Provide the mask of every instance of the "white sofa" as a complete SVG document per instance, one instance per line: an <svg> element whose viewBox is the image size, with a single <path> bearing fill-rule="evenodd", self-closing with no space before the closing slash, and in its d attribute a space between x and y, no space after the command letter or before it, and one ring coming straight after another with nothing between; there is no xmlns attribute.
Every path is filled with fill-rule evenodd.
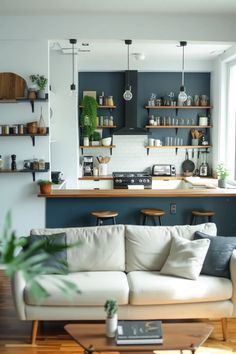
<svg viewBox="0 0 236 354"><path fill-rule="evenodd" d="M199 318L222 319L223 336L226 337L226 318L235 316L236 310L235 304L236 300L236 253L232 255L230 263L231 279L213 276L201 275L195 280L160 274L160 270L165 262L170 252L171 240L176 235L192 241L195 231L199 231L212 235L216 235L216 226L213 222L192 226L187 225L179 226L153 226L119 225L56 229L35 229L30 232L37 235L52 234L65 232L67 243L71 244L80 241L80 246L67 249L67 258L69 269L69 275L42 275L39 280L51 295L39 304L32 298L26 286L25 280L20 273L16 274L13 280L12 287L16 308L19 316L22 320L33 320L33 327L31 341L35 343L37 333L38 321L43 320L105 320L104 303L109 298L115 298L119 304L118 317L122 319L194 319ZM53 283L58 276L77 283L81 293L69 300Z"/></svg>

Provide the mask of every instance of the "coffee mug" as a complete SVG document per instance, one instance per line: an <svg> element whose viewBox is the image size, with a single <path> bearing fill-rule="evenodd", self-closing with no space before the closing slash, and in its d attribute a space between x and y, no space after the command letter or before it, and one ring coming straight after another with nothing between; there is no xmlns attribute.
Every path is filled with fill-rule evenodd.
<svg viewBox="0 0 236 354"><path fill-rule="evenodd" d="M149 138L148 141L148 145L150 146L154 146L154 143L155 139L151 138Z"/></svg>

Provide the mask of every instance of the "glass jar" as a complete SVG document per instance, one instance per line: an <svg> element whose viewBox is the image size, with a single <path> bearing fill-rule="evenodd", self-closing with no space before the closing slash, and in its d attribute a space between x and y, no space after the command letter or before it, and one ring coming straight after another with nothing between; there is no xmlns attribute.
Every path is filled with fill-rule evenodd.
<svg viewBox="0 0 236 354"><path fill-rule="evenodd" d="M109 119L109 126L113 126L114 122L113 121L113 116L110 116Z"/></svg>
<svg viewBox="0 0 236 354"><path fill-rule="evenodd" d="M38 166L39 170L45 170L45 160L43 159L39 159Z"/></svg>

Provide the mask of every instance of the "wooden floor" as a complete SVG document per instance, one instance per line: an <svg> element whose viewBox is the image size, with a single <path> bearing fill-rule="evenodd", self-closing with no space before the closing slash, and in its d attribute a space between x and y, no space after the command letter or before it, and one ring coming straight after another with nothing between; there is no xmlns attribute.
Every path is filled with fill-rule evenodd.
<svg viewBox="0 0 236 354"><path fill-rule="evenodd" d="M58 321L54 322L50 321L40 323L39 333L36 346L32 347L30 344L30 338L31 322L18 320L11 297L10 286L9 280L3 277L1 270L0 273L0 354L70 354L82 352L82 349L64 332L64 326L67 322ZM204 345L198 349L197 353L202 354L223 354L236 353L236 319L228 320L229 341L226 343L222 341L222 336L220 323L217 321L209 321L214 326L214 330L211 336ZM167 352L164 353L170 353L175 354L175 351Z"/></svg>

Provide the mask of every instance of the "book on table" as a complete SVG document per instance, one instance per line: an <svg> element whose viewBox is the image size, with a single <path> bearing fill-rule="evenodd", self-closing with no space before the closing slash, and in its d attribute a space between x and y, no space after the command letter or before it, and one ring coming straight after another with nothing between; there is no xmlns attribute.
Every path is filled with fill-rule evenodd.
<svg viewBox="0 0 236 354"><path fill-rule="evenodd" d="M163 342L161 323L161 321L157 320L119 320L118 323L116 339L117 344L135 344L133 345L140 344L162 344Z"/></svg>

